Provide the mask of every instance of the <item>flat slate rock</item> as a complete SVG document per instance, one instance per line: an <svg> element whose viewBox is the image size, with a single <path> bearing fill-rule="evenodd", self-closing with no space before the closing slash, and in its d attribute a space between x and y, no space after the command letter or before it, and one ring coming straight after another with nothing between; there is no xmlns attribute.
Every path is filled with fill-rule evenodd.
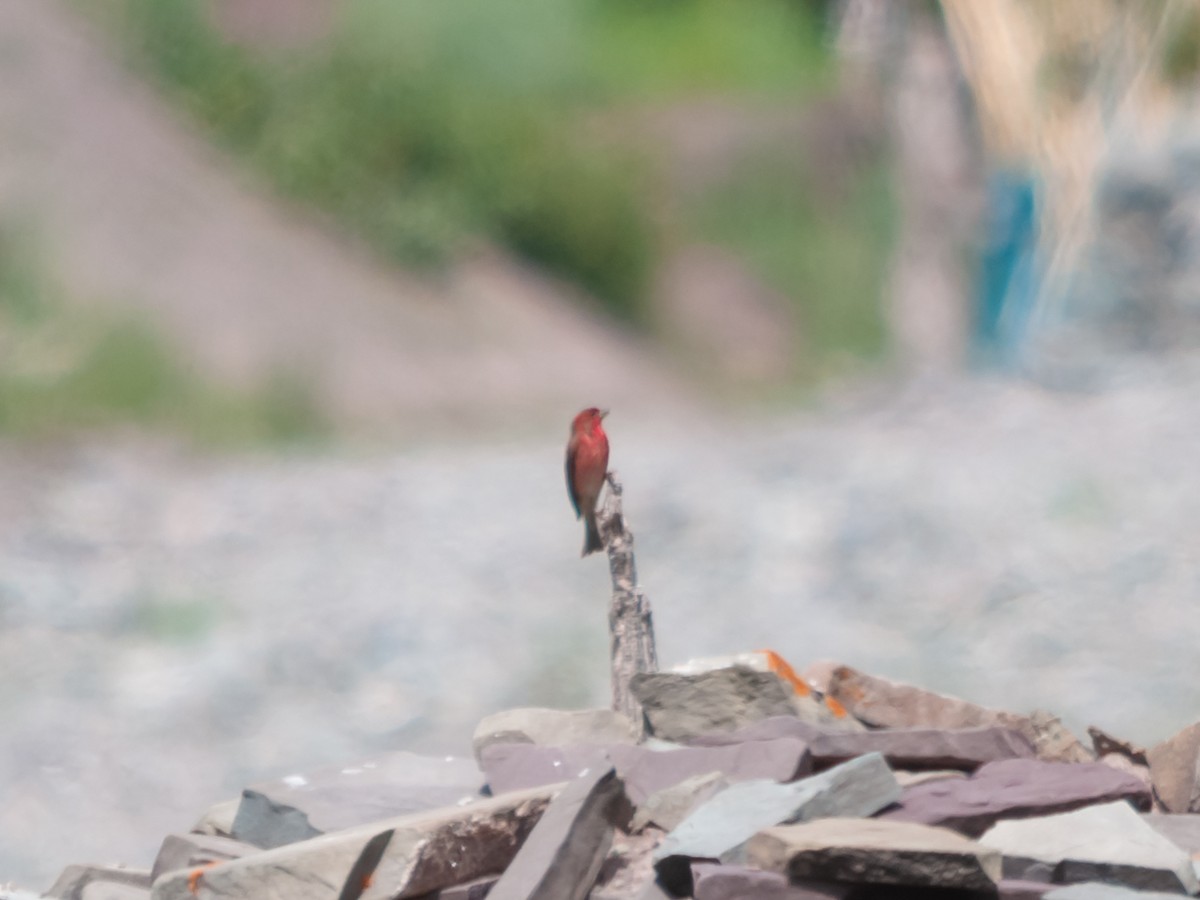
<svg viewBox="0 0 1200 900"><path fill-rule="evenodd" d="M485 780L474 760L450 757L431 757L405 752L392 752L352 766L330 767L245 788L231 831L231 837L267 850L324 834L390 818L456 804L479 798Z"/></svg>
<svg viewBox="0 0 1200 900"><path fill-rule="evenodd" d="M622 714L609 709L561 710L538 708L520 708L500 712L485 717L476 728L473 739L474 756L478 761L485 746L496 743L527 743L547 746L633 744L638 743L638 734L632 723Z"/></svg>
<svg viewBox="0 0 1200 900"><path fill-rule="evenodd" d="M1055 888L1055 886L1044 882L1016 879L1004 878L999 883L997 887L998 900L1041 900L1047 892Z"/></svg>
<svg viewBox="0 0 1200 900"><path fill-rule="evenodd" d="M426 895L418 900L485 900L497 880L496 876L490 876L473 880L471 882L452 886Z"/></svg>
<svg viewBox="0 0 1200 900"><path fill-rule="evenodd" d="M201 881L202 897L232 900L273 896L293 900L378 900L416 897L504 871L563 784L478 801L459 808L438 809L327 834L203 869ZM187 869L166 874L153 884L152 900L195 900Z"/></svg>
<svg viewBox="0 0 1200 900"><path fill-rule="evenodd" d="M1101 880L1133 888L1193 893L1200 889L1188 854L1152 828L1126 802L1114 802L1056 815L998 823L979 839L979 843L1004 853L1006 870L1016 875L1016 868L1022 865L1050 874L1046 880L1062 884L1090 880Z"/></svg>
<svg viewBox="0 0 1200 900"><path fill-rule="evenodd" d="M88 891L89 900L103 893L109 893L116 897L132 897L145 896L151 888L151 876L149 870L127 868L117 866L71 865L65 868L44 896L53 900L83 900Z"/></svg>
<svg viewBox="0 0 1200 900"><path fill-rule="evenodd" d="M149 900L151 895L149 888L109 882L92 882L84 886L79 896L81 900Z"/></svg>
<svg viewBox="0 0 1200 900"><path fill-rule="evenodd" d="M1149 790L1136 777L1100 763L1056 763L1037 760L1016 759L985 764L970 778L959 780L940 780L904 789L899 806L882 814L883 818L949 827L971 836L980 835L1000 819L1022 818L1072 810L1085 806L1117 800L1127 800L1146 810L1150 805Z"/></svg>
<svg viewBox="0 0 1200 900"><path fill-rule="evenodd" d="M613 765L622 779L631 802L638 806L652 794L694 776L718 771L730 782L763 779L789 781L811 772L811 760L805 743L793 737L770 741L758 741L719 747L681 747L677 749L659 750L630 745L545 747L529 744L493 744L483 748L481 760L487 783L495 794L568 780L587 772Z"/></svg>
<svg viewBox="0 0 1200 900"><path fill-rule="evenodd" d="M1101 882L1085 882L1068 886L1054 888L1043 895L1043 900L1169 900L1179 900L1180 894L1176 893L1156 891L1140 891Z"/></svg>
<svg viewBox="0 0 1200 900"><path fill-rule="evenodd" d="M958 729L997 726L1010 728L1023 734L1036 749L1038 758L1052 761L1081 762L1094 760L1094 755L1051 714L1039 711L1030 716L986 708L955 697L940 694L914 686L866 674L847 666L838 666L829 674L827 693L857 718L869 725L880 728L915 728Z"/></svg>
<svg viewBox="0 0 1200 900"><path fill-rule="evenodd" d="M1200 814L1162 814L1152 813L1143 816L1143 821L1160 834L1172 841L1178 847L1196 858L1200 858Z"/></svg>
<svg viewBox="0 0 1200 900"><path fill-rule="evenodd" d="M612 815L623 790L615 769L610 767L570 782L553 800L488 895L493 900L584 900L594 884L613 840Z"/></svg>
<svg viewBox="0 0 1200 900"><path fill-rule="evenodd" d="M694 860L717 860L729 863L740 862L743 844L764 827L787 822L804 821L825 816L870 816L899 798L900 788L880 754L870 754L794 783L782 784L766 781L750 781L732 785L699 807L663 840L653 856L660 878L670 889L685 895L691 888L690 862Z"/></svg>
<svg viewBox="0 0 1200 900"><path fill-rule="evenodd" d="M192 868L202 865L239 858L260 851L255 846L226 837L193 833L168 835L161 845L151 870L151 881L157 880L164 873L179 869Z"/></svg>
<svg viewBox="0 0 1200 900"><path fill-rule="evenodd" d="M701 735L687 742L694 746L712 746L791 737L807 741L815 768L819 770L870 752L881 752L891 767L907 769L952 769L972 771L989 762L1013 758L1036 758L1036 752L1031 742L1018 731L1000 726L988 726L952 729L938 728L897 728L885 730L854 732L824 728L789 716L776 716L748 725L731 732Z"/></svg>
<svg viewBox="0 0 1200 900"><path fill-rule="evenodd" d="M736 866L707 863L692 863L693 900L842 900L848 895L850 888L833 884L819 885L793 885L785 875L744 866Z"/></svg>
<svg viewBox="0 0 1200 900"><path fill-rule="evenodd" d="M628 829L637 833L650 825L665 831L672 831L697 807L729 786L729 782L722 773L716 771L691 777L671 786L658 790L638 805Z"/></svg>
<svg viewBox="0 0 1200 900"><path fill-rule="evenodd" d="M1151 778L1156 796L1168 812L1179 814L1200 812L1200 722L1196 722L1151 749L1147 753Z"/></svg>
<svg viewBox="0 0 1200 900"><path fill-rule="evenodd" d="M729 731L769 717L795 715L792 687L773 673L756 671L744 666L733 666L692 675L672 673L643 673L633 677L629 686L643 709L650 734L665 740L683 742L692 737L712 732Z"/></svg>
<svg viewBox="0 0 1200 900"><path fill-rule="evenodd" d="M775 826L761 830L746 844L747 861L756 867L788 876L792 881L810 879L874 885L893 885L978 891L993 891L1001 876L1001 854L996 850L984 847L949 830L914 823L854 818L831 818L798 824Z"/></svg>
<svg viewBox="0 0 1200 900"><path fill-rule="evenodd" d="M228 837L232 835L233 824L241 801L240 797L235 799L219 802L206 810L189 831L194 833Z"/></svg>

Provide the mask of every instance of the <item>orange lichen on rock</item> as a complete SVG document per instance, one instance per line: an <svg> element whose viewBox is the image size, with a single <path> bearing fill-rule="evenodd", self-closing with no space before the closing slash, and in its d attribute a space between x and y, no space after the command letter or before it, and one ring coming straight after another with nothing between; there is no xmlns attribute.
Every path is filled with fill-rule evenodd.
<svg viewBox="0 0 1200 900"><path fill-rule="evenodd" d="M848 714L846 708L835 698L828 695L824 697L824 702L826 706L836 718L845 718Z"/></svg>
<svg viewBox="0 0 1200 900"><path fill-rule="evenodd" d="M793 668L775 651L768 649L758 650L766 659L769 670L791 684L796 694L800 696L809 696L812 692L811 687L797 675Z"/></svg>

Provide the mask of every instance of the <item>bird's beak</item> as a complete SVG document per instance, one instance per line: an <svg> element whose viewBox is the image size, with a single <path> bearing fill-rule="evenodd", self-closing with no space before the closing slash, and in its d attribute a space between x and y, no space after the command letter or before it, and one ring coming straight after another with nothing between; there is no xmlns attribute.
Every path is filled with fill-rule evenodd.
<svg viewBox="0 0 1200 900"><path fill-rule="evenodd" d="M599 418L604 419L609 413L609 409L604 409L599 412Z"/></svg>

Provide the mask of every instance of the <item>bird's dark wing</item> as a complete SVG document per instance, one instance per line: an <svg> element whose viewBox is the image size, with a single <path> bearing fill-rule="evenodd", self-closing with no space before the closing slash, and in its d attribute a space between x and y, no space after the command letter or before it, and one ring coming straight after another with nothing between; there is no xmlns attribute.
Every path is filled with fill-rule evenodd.
<svg viewBox="0 0 1200 900"><path fill-rule="evenodd" d="M574 475L574 465L578 447L577 443L573 438L568 444L565 461L565 474L569 497L578 519L581 515L580 505Z"/></svg>

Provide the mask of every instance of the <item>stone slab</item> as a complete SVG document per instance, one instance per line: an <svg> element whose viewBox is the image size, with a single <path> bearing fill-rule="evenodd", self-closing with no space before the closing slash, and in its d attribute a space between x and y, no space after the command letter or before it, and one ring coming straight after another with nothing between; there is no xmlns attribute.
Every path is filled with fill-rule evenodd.
<svg viewBox="0 0 1200 900"><path fill-rule="evenodd" d="M431 757L405 752L393 752L354 765L330 767L245 788L231 831L232 838L266 849L389 818L452 805L478 797L485 780L474 760L450 757Z"/></svg>
<svg viewBox="0 0 1200 900"><path fill-rule="evenodd" d="M1194 859L1200 858L1200 814L1154 814L1143 815L1143 821L1160 834L1172 841L1179 848L1192 855Z"/></svg>
<svg viewBox="0 0 1200 900"><path fill-rule="evenodd" d="M189 830L193 833L206 834L227 837L231 836L234 822L241 801L241 797L221 802L215 804L203 813L194 825Z"/></svg>
<svg viewBox="0 0 1200 900"><path fill-rule="evenodd" d="M1042 882L1004 878L999 883L997 889L998 900L1040 900L1051 890L1056 886Z"/></svg>
<svg viewBox="0 0 1200 900"><path fill-rule="evenodd" d="M764 827L781 823L807 820L825 816L870 816L899 798L901 790L880 754L870 754L794 783L782 784L766 781L753 781L732 785L702 805L669 834L655 852L655 864L664 885L684 895L691 889L690 863L694 860L719 860L723 862L739 862L744 843Z"/></svg>
<svg viewBox="0 0 1200 900"><path fill-rule="evenodd" d="M697 807L730 785L728 781L720 772L711 772L695 776L655 792L638 806L629 827L631 831L637 832L651 825L665 831L672 831Z"/></svg>
<svg viewBox="0 0 1200 900"><path fill-rule="evenodd" d="M126 895L136 897L140 891L143 895L151 889L151 878L149 870L113 866L71 865L65 868L44 896L50 900L84 900L84 893L91 888L91 896L98 896L102 893L112 893L116 896Z"/></svg>
<svg viewBox="0 0 1200 900"><path fill-rule="evenodd" d="M478 725L473 736L473 752L478 761L485 746L496 743L527 743L547 746L637 744L638 734L632 723L624 715L609 709L561 710L538 708L519 708L488 715Z"/></svg>
<svg viewBox="0 0 1200 900"><path fill-rule="evenodd" d="M1028 817L1066 811L1089 805L1127 799L1144 809L1149 807L1150 797L1146 786L1135 777L1100 763L1056 763L1037 760L1015 759L986 764L968 779L935 781L906 788L897 808L881 814L887 819L950 827L970 836L978 836L1000 819Z"/></svg>
<svg viewBox="0 0 1200 900"><path fill-rule="evenodd" d="M493 900L584 900L594 884L613 839L612 815L624 788L613 767L608 767L572 781L553 800L488 895Z"/></svg>
<svg viewBox="0 0 1200 900"><path fill-rule="evenodd" d="M1149 750L1147 756L1155 794L1167 812L1179 814L1200 812L1200 731L1200 721L1191 725Z"/></svg>
<svg viewBox="0 0 1200 900"><path fill-rule="evenodd" d="M781 716L762 720L731 732L702 735L688 742L694 746L716 746L735 743L791 737L806 741L812 754L814 768L819 770L869 752L881 752L892 768L920 770L952 769L970 772L989 762L1014 758L1035 758L1037 754L1029 740L1018 731L998 725L955 729L929 728L903 728L858 732L837 731L813 725L795 718Z"/></svg>
<svg viewBox="0 0 1200 900"><path fill-rule="evenodd" d="M581 773L613 765L624 782L631 802L638 806L652 794L693 776L719 772L730 782L767 778L778 781L789 781L811 772L811 760L805 743L793 738L715 747L684 747L662 750L626 745L545 747L528 744L493 744L483 748L481 761L487 782L493 792L498 793L552 783L576 777Z"/></svg>
<svg viewBox="0 0 1200 900"><path fill-rule="evenodd" d="M151 870L151 881L157 880L165 872L239 858L260 851L255 846L226 837L193 833L180 835L168 835L161 845Z"/></svg>
<svg viewBox="0 0 1200 900"><path fill-rule="evenodd" d="M794 715L791 687L773 673L756 671L746 666L733 666L692 675L672 673L645 673L637 675L631 680L631 689L644 710L649 734L665 740L680 741L711 732L730 731L767 717Z"/></svg>
<svg viewBox="0 0 1200 900"><path fill-rule="evenodd" d="M1092 761L1094 755L1052 715L1041 711L1029 716L983 707L953 696L940 694L910 685L866 674L847 666L838 666L829 674L828 695L844 706L852 715L869 725L879 728L915 728L958 729L997 726L1016 730L1026 737L1034 747L1039 758L1053 761L1074 762Z"/></svg>
<svg viewBox="0 0 1200 900"><path fill-rule="evenodd" d="M793 885L785 875L744 866L724 865L709 863L692 863L693 900L842 900L847 897L850 888L833 884L817 885Z"/></svg>
<svg viewBox="0 0 1200 900"><path fill-rule="evenodd" d="M758 868L787 875L792 880L814 879L859 884L904 886L982 891L994 890L1001 876L1001 857L999 851L984 847L950 830L907 822L839 817L763 829L746 844L747 861Z"/></svg>
<svg viewBox="0 0 1200 900"><path fill-rule="evenodd" d="M1030 819L999 822L979 839L979 843L1003 853L1007 869L1024 861L1041 868L1052 867L1048 880L1059 883L1099 880L1134 888L1194 893L1200 889L1188 854L1152 828L1125 802L1114 802L1060 814Z"/></svg>
<svg viewBox="0 0 1200 900"><path fill-rule="evenodd" d="M411 898L504 871L562 784L475 801L464 806L424 812L318 836L306 841L268 850L203 870L201 880L205 898L285 897L289 900L339 900L348 880L355 889L346 895L369 900ZM152 900L195 900L188 882L190 873L185 870L166 874L153 885ZM362 860L372 848L379 849L377 865L363 868Z"/></svg>
<svg viewBox="0 0 1200 900"><path fill-rule="evenodd" d="M1043 900L1178 900L1180 895L1176 893L1153 891L1139 891L1100 882L1086 882L1067 886L1054 888L1043 895Z"/></svg>

